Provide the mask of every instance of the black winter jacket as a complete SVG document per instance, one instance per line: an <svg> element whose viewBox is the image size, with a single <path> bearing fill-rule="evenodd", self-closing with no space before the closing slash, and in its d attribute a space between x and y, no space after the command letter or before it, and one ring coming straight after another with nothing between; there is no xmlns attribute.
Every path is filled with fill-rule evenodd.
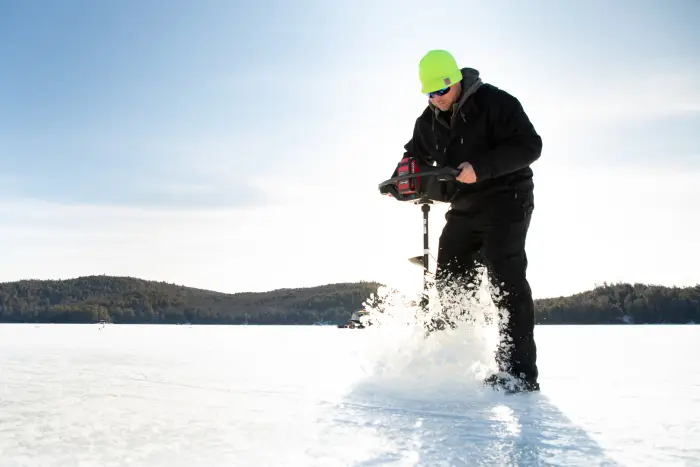
<svg viewBox="0 0 700 467"><path fill-rule="evenodd" d="M539 158L542 150L542 142L520 103L515 97L492 85L482 84L477 69L463 68L462 93L451 112L442 112L430 104L416 121L412 138L405 146L406 156L416 156L424 160L426 164L456 168L463 162L469 162L473 167L478 181L473 184L450 182L441 187L441 194L431 196L438 201L451 202L453 207L482 200L505 190L533 190L531 164Z"/></svg>

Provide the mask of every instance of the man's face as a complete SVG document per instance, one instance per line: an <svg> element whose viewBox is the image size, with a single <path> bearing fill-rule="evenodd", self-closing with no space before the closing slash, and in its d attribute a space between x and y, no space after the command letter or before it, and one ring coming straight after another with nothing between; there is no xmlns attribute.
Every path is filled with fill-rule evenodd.
<svg viewBox="0 0 700 467"><path fill-rule="evenodd" d="M429 98L432 103L438 108L442 111L448 111L451 107L456 101L459 95L460 87L461 83L457 83L446 89L448 91L442 90L435 93L431 93Z"/></svg>

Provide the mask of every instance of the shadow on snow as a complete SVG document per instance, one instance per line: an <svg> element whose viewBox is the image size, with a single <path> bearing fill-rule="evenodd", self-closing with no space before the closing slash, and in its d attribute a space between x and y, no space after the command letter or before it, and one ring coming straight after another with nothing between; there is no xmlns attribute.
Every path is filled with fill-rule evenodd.
<svg viewBox="0 0 700 467"><path fill-rule="evenodd" d="M359 386L327 415L332 421L329 434L334 431L345 438L342 444L349 450L361 444L370 448L356 451L353 465L360 466L382 465L388 463L418 465L480 466L583 465L612 466L617 464L606 457L604 450L582 429L576 426L542 393L506 395L486 389L460 394L450 394L413 398L405 395Z"/></svg>

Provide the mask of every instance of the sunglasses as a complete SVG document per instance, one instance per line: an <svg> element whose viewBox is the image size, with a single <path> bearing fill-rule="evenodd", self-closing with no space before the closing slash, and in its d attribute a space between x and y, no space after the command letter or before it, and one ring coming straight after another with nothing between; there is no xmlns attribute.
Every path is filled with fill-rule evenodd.
<svg viewBox="0 0 700 467"><path fill-rule="evenodd" d="M443 96L449 92L451 88L450 86L447 87L433 92L427 93L428 97L432 99L433 97L438 96Z"/></svg>

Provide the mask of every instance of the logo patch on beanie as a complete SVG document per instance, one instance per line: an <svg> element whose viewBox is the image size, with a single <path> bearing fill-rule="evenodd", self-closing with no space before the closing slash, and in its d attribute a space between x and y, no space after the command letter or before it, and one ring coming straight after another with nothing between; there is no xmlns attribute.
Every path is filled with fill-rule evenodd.
<svg viewBox="0 0 700 467"><path fill-rule="evenodd" d="M444 78L443 81L446 86L449 86L451 83L451 81L449 77L448 78Z"/></svg>

